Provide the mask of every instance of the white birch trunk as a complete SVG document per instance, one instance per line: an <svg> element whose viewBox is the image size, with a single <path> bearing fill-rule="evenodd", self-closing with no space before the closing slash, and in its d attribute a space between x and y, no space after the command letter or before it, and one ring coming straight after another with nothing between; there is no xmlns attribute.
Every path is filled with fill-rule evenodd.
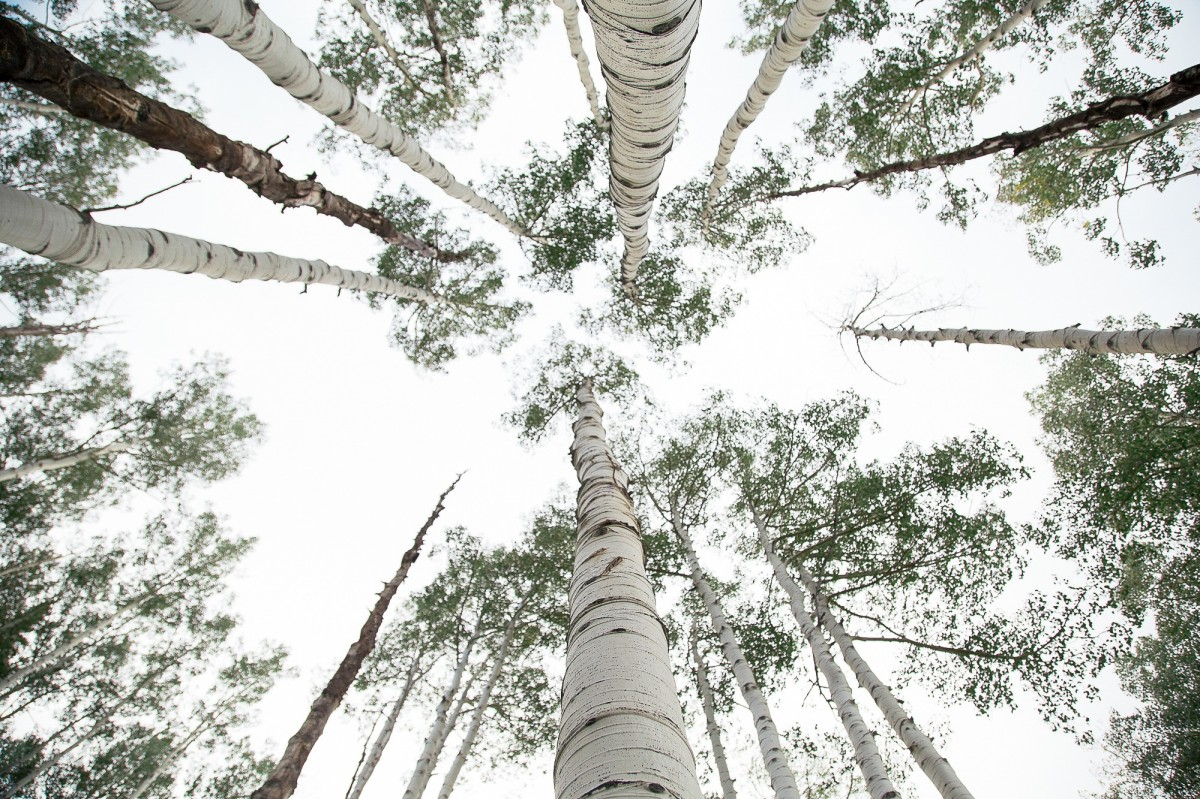
<svg viewBox="0 0 1200 799"><path fill-rule="evenodd" d="M620 280L627 297L636 298L637 268L649 249L649 221L665 158L671 149L684 97L686 73L691 45L697 33L701 0L590 0L585 5L595 33L597 53L608 88L606 99L610 113L610 190L624 243Z"/></svg>
<svg viewBox="0 0 1200 799"><path fill-rule="evenodd" d="M65 110L59 106L51 104L25 101L4 98L0 98L0 105L27 111L44 116L57 116L65 113Z"/></svg>
<svg viewBox="0 0 1200 799"><path fill-rule="evenodd" d="M797 0L784 23L779 29L759 68L758 73L743 102L725 127L712 168L713 175L708 187L705 207L702 216L702 223L707 224L713 204L727 179L729 162L741 135L757 118L764 108L771 94L778 89L786 72L802 54L832 5L834 0Z"/></svg>
<svg viewBox="0 0 1200 799"><path fill-rule="evenodd" d="M410 669L404 686L398 698L392 705L380 731L372 743L368 754L354 780L345 799L358 799L374 771L393 733L400 714L418 678L417 661Z"/></svg>
<svg viewBox="0 0 1200 799"><path fill-rule="evenodd" d="M703 575L694 546L686 527L677 521L676 510L673 504L671 510L671 521L673 528L683 547L693 585L706 607L714 630L721 644L722 652L733 673L740 693L745 701L752 718L764 764L777 799L800 799L800 793L768 705L757 683L756 676L747 661L726 618L717 596Z"/></svg>
<svg viewBox="0 0 1200 799"><path fill-rule="evenodd" d="M381 27L373 17L362 0L347 0L359 16L378 46L385 51L391 61L403 75L410 85L416 85L403 59L391 44Z"/></svg>
<svg viewBox="0 0 1200 799"><path fill-rule="evenodd" d="M752 505L751 511L761 544L778 582L788 597L791 610L811 648L819 670L825 678L838 713L854 751L856 762L864 778L871 799L897 799L900 795L890 780L871 732L862 717L844 673L834 660L826 639L816 625L807 606L804 592L789 575L782 561L775 551L764 522Z"/></svg>
<svg viewBox="0 0 1200 799"><path fill-rule="evenodd" d="M1081 147L1081 151L1091 154L1124 147L1152 137L1176 127L1200 120L1200 108L1180 114L1149 129L1138 131L1116 139L1091 146Z"/></svg>
<svg viewBox="0 0 1200 799"><path fill-rule="evenodd" d="M198 31L212 34L255 65L274 83L302 102L328 117L331 121L369 144L394 155L419 174L428 179L449 195L488 215L517 235L525 235L525 230L498 207L458 180L412 138L360 102L346 85L316 67L304 52L254 3L241 0L149 0L155 7L170 14Z"/></svg>
<svg viewBox="0 0 1200 799"><path fill-rule="evenodd" d="M974 799L972 795L945 758L940 754L933 743L906 711L887 685L875 674L857 650L852 638L832 613L815 577L801 564L796 564L796 569L804 586L815 601L818 621L829 632L847 664L854 673L860 686L868 692L896 734L944 799Z"/></svg>
<svg viewBox="0 0 1200 799"><path fill-rule="evenodd" d="M175 763L197 739L215 724L221 714L214 714L195 727L187 737L160 761L151 774L141 781L125 799L139 799L167 769Z"/></svg>
<svg viewBox="0 0 1200 799"><path fill-rule="evenodd" d="M55 555L43 559L22 563L18 563L0 570L0 577L6 577L21 572L31 570L50 563L60 560L63 556L59 555Z"/></svg>
<svg viewBox="0 0 1200 799"><path fill-rule="evenodd" d="M468 667L471 651L478 638L478 633L468 640L456 666L450 685L443 694L436 709L433 723L425 742L425 747L418 759L408 786L403 795L403 799L419 799L428 783L438 756L466 698L466 690L459 696L459 686ZM448 718L453 702L455 706L452 715Z"/></svg>
<svg viewBox="0 0 1200 799"><path fill-rule="evenodd" d="M908 112L915 103L919 102L930 89L941 83L955 71L974 62L981 57L984 52L1047 4L1050 0L1030 0L977 42L968 50L958 57L945 64L941 70L927 82L915 89L899 110L898 115L902 116Z"/></svg>
<svg viewBox="0 0 1200 799"><path fill-rule="evenodd" d="M1200 328L1186 328L1142 329L1119 331L1095 331L1074 327L1045 331L998 330L957 328L922 331L911 329L881 327L877 329L847 328L856 338L887 339L901 341L923 341L934 345L940 341L960 343L968 347L974 344L989 344L1009 346L1019 349L1061 349L1076 350L1092 354L1129 354L1190 355L1200 351Z"/></svg>
<svg viewBox="0 0 1200 799"><path fill-rule="evenodd" d="M494 656L494 662L485 684L477 698L470 722L454 759L449 767L438 795L438 799L449 799L459 774L472 748L482 724L484 714L489 706L491 693L500 676L507 659L509 648L516 629L518 619L525 606L524 600L513 614L506 627L499 647Z"/></svg>
<svg viewBox="0 0 1200 799"><path fill-rule="evenodd" d="M583 43L579 23L579 7L576 0L553 0L562 11L564 24L571 54L576 63L580 78L596 125L602 131L608 130L608 122L601 109L597 90L591 74L589 62Z"/></svg>
<svg viewBox="0 0 1200 799"><path fill-rule="evenodd" d="M26 476L69 467L110 454L117 454L129 450L136 442L118 440L104 446L83 449L77 452L67 455L39 459L19 466L0 470L0 483L4 483Z"/></svg>
<svg viewBox="0 0 1200 799"><path fill-rule="evenodd" d="M69 207L53 203L5 185L0 185L0 241L31 254L97 272L116 269L162 269L186 274L197 273L234 282L250 279L330 285L349 290L376 292L383 295L429 303L443 302L437 295L368 273L338 268L323 261L292 258L268 252L244 252L230 247L151 229L111 226L96 222Z"/></svg>
<svg viewBox="0 0 1200 799"><path fill-rule="evenodd" d="M640 529L628 492L628 478L612 457L589 379L577 387L578 417L573 426L572 462L580 482L577 506L577 536L574 567L569 593L569 622L557 752L554 773L556 799L666 796L675 799L700 799L701 795L670 662L665 630L655 608L653 589L646 573Z"/></svg>
<svg viewBox="0 0 1200 799"><path fill-rule="evenodd" d="M722 799L737 799L736 790L730 772L721 736L721 730L716 718L715 701L707 676L707 671L693 630L690 640L690 649L694 664L698 690L706 722L706 731L708 735L722 791Z"/></svg>

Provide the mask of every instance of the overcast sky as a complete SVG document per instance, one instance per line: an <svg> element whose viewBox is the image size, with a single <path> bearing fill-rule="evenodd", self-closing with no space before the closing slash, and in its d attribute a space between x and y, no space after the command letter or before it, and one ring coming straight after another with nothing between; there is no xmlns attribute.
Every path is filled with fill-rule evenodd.
<svg viewBox="0 0 1200 799"><path fill-rule="evenodd" d="M460 359L444 374L421 373L387 343L390 315L326 287L229 283L173 274L112 274L98 311L116 322L104 341L128 351L136 380L149 388L161 368L204 352L222 353L232 364L234 389L267 424L267 438L240 475L197 496L226 515L233 530L260 538L234 584L247 638L268 637L289 647L298 676L276 689L264 706L259 733L277 754L355 635L381 582L388 578L439 494L458 471L469 470L437 528L460 523L494 544L515 541L529 515L573 478L565 424L535 450L522 449L497 419L511 404L513 366L557 321L570 325L580 303L596 302L606 271L580 276L578 295L535 297L536 310L511 352ZM880 431L868 444L870 455L888 456L909 440L924 444L981 426L1018 446L1038 475L1008 506L1019 520L1033 517L1048 475L1024 394L1043 379L1035 352L866 343L863 349L886 382L863 367L829 328L875 276L894 277L928 301L953 300L960 306L929 318L930 325L1040 329L1146 312L1163 324L1194 307L1200 292L1197 180L1128 200L1121 218L1131 237L1156 236L1169 260L1163 267L1139 273L1106 258L1074 228L1058 230L1064 262L1044 268L1027 257L1022 229L1010 209L990 204L966 232L944 227L905 194L883 200L864 188L789 201L785 211L816 238L810 249L784 268L747 279L744 304L731 322L698 348L685 350L690 370L644 372L658 402L676 412L686 411L711 387L792 407L851 388L878 401ZM368 205L379 182L348 157L326 158L313 145L326 120L273 86L253 66L209 36L170 50L182 63L179 81L193 86L213 129L263 147L289 136L274 152L293 176L315 171L328 187ZM380 247L370 234L299 209L284 213L228 178L200 172L190 184L128 211L100 215L105 223L156 227L249 250L268 250L364 270ZM1094 785L1100 754L1046 728L1031 709L979 718L967 708L946 708L905 695L917 718L953 722L945 752L978 796L1075 796ZM557 144L567 118L583 119L588 111L556 9L548 25L511 72L496 82L492 114L476 133L428 146L460 179L481 182L495 165L520 165L525 140ZM711 2L704 10L690 68L682 135L667 160L663 190L700 173L713 156L721 129L750 84L759 61L722 47L739 25L731 4ZM297 797L341 796L358 757L358 730L344 718L334 724L310 760ZM816 94L790 74L733 159L748 164L754 136L782 143L815 106ZM1066 68L999 102L977 129L985 135L1042 123L1043 97L1070 91L1073 72ZM510 275L527 269L519 247L500 226L455 203L398 164L388 172L499 247ZM192 173L182 157L169 153L138 167L124 183L122 198L131 200ZM318 3L314 0L261 0L263 9L311 53ZM395 741L367 795L381 797L403 790L422 732ZM1152 71L1165 76L1196 61L1200 28L1185 18L1166 62ZM547 796L546 757L532 771L528 781ZM460 791L477 791L488 777L469 772ZM433 574L433 560L422 560L413 577L419 581ZM1110 680L1105 700L1128 706ZM984 164L970 173L991 184ZM1092 711L1099 731L1108 710ZM610 408L609 426L620 427L620 415ZM918 797L933 791L915 781Z"/></svg>

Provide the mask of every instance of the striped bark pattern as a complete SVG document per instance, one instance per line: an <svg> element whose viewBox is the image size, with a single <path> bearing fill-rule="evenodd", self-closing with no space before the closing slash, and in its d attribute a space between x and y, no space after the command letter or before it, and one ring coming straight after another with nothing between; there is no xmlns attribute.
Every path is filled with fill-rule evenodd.
<svg viewBox="0 0 1200 799"><path fill-rule="evenodd" d="M556 799L663 796L679 799L700 799L701 795L669 659L665 629L656 611L652 585L646 575L640 529L628 492L628 477L612 456L590 381L584 380L576 390L578 409L571 455L579 480L575 565L569 592L569 623L554 781Z"/></svg>
<svg viewBox="0 0 1200 799"><path fill-rule="evenodd" d="M714 202L727 179L729 162L741 135L757 118L764 108L769 98L779 87L788 69L802 54L832 5L834 0L798 0L792 8L763 59L754 82L741 105L725 127L712 168L713 175L707 191L706 203L702 219L707 220Z"/></svg>
<svg viewBox="0 0 1200 799"><path fill-rule="evenodd" d="M241 0L149 0L155 7L174 16L200 32L210 33L257 66L271 81L365 142L397 157L416 172L431 181L449 195L488 215L517 235L525 235L524 228L505 214L499 207L456 179L447 168L422 148L417 141L361 103L344 83L317 68L303 51L254 3Z"/></svg>
<svg viewBox="0 0 1200 799"><path fill-rule="evenodd" d="M428 783L447 738L457 723L457 719L473 685L474 674L468 678L467 686L460 693L459 688L470 664L470 657L474 646L482 633L477 630L466 642L460 655L449 686L443 694L435 710L434 719L422 750L402 799L420 799Z"/></svg>
<svg viewBox="0 0 1200 799"><path fill-rule="evenodd" d="M367 272L342 269L320 260L299 259L268 252L244 252L231 247L152 229L101 225L72 208L45 200L6 185L0 185L0 241L34 255L97 272L119 269L161 269L186 274L196 273L234 282L250 279L332 285L342 289L376 292L387 296L430 303L443 302L438 296Z"/></svg>
<svg viewBox="0 0 1200 799"><path fill-rule="evenodd" d="M597 53L608 88L606 98L611 114L610 161L611 172L610 189L625 245L620 274L621 287L630 298L636 297L637 268L649 249L649 220L666 156L672 146L685 93L685 78L691 46L697 34L701 0L584 0L595 33Z"/></svg>
<svg viewBox="0 0 1200 799"><path fill-rule="evenodd" d="M722 799L736 799L737 795L733 779L730 773L721 736L721 730L716 717L714 696L708 678L703 656L700 653L694 628L689 640L690 650L694 665L698 691L706 721L706 728L722 790Z"/></svg>
<svg viewBox="0 0 1200 799"><path fill-rule="evenodd" d="M597 89L591 75L589 62L583 44L579 23L579 7L576 0L553 0L563 13L563 19L571 55L575 59L582 85L583 85L592 114L598 128L603 131L608 130L608 121L602 112Z"/></svg>
<svg viewBox="0 0 1200 799"><path fill-rule="evenodd" d="M890 328L866 329L854 327L847 328L856 338L887 339L901 341L923 341L934 345L940 341L955 342L969 347L973 344L989 344L1009 346L1019 349L1061 349L1076 350L1092 354L1129 354L1190 355L1200 352L1200 329L1192 328L1142 329L1132 330L1088 330L1073 326L1054 330L1038 331L1001 330L957 328L919 331L911 328Z"/></svg>

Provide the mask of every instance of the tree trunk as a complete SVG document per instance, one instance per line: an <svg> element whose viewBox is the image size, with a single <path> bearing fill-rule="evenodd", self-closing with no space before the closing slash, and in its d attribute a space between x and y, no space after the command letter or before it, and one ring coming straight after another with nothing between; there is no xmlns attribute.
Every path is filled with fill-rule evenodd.
<svg viewBox="0 0 1200 799"><path fill-rule="evenodd" d="M408 786L401 799L420 799L428 783L446 739L456 723L458 715L470 689L473 678L459 696L459 688L464 674L468 667L472 649L482 633L477 630L467 641L461 654L450 684L444 693L436 709L433 723L425 741L425 747L418 759ZM454 711L450 713L451 703L454 703Z"/></svg>
<svg viewBox="0 0 1200 799"><path fill-rule="evenodd" d="M498 207L458 180L412 138L360 102L346 85L316 67L300 48L255 3L239 0L149 0L155 7L170 14L200 32L210 33L257 66L271 81L365 142L397 157L416 172L431 181L449 195L488 215L517 235L525 235L525 230Z"/></svg>
<svg viewBox="0 0 1200 799"><path fill-rule="evenodd" d="M391 44L384 32L377 22L372 16L362 0L347 0L357 13L365 25L378 46L385 51L391 61L406 79L410 85L417 86L416 82L413 78L404 60Z"/></svg>
<svg viewBox="0 0 1200 799"><path fill-rule="evenodd" d="M761 544L778 582L788 597L791 610L811 648L819 670L825 677L831 696L855 753L855 760L863 776L871 799L898 799L899 795L888 776L873 736L862 717L845 676L841 669L834 661L826 639L816 625L806 603L804 592L788 574L769 537L765 523L751 503L751 511Z"/></svg>
<svg viewBox="0 0 1200 799"><path fill-rule="evenodd" d="M689 641L691 654L695 667L697 686L706 720L706 729L712 749L717 772L722 789L722 799L737 799L734 781L731 776L721 737L721 730L716 718L714 697L709 683L704 660L699 651L695 630L693 628Z"/></svg>
<svg viewBox="0 0 1200 799"><path fill-rule="evenodd" d="M486 682L477 698L472 717L458 751L448 770L438 795L438 799L449 799L458 776L468 756L480 729L494 687L500 678L502 669L506 662L510 646L520 616L528 600L528 596L512 614L507 624L498 650L494 655L494 662Z"/></svg>
<svg viewBox="0 0 1200 799"><path fill-rule="evenodd" d="M294 792L302 769L312 748L320 736L329 718L340 703L356 677L366 656L372 651L386 611L400 584L405 580L413 564L418 558L426 535L444 508L444 501L461 478L461 473L440 496L434 509L415 537L413 544L403 555L401 565L395 574L385 585L361 630L358 638L351 646L338 668L312 706L308 715L298 730L289 741L284 753L272 772L258 789L251 794L251 799L286 799Z"/></svg>
<svg viewBox="0 0 1200 799"><path fill-rule="evenodd" d="M102 457L122 453L134 446L139 441L118 440L102 446L82 449L70 454L43 458L15 467L0 470L0 484L12 481L22 477L65 468Z"/></svg>
<svg viewBox="0 0 1200 799"><path fill-rule="evenodd" d="M577 386L578 417L573 426L572 462L579 479L575 565L569 592L569 617L565 671L554 776L556 799L621 797L663 793L675 799L700 799L701 795L671 668L665 630L656 611L652 586L646 575L640 528L628 493L626 473L619 468L609 448L589 379Z"/></svg>
<svg viewBox="0 0 1200 799"><path fill-rule="evenodd" d="M579 23L579 7L576 0L553 0L562 11L564 24L571 54L575 61L595 123L600 130L607 131L609 126L600 105L597 90L590 71L589 61L583 43Z"/></svg>
<svg viewBox="0 0 1200 799"><path fill-rule="evenodd" d="M933 743L908 714L888 686L881 681L858 652L853 640L830 610L826 599L813 575L803 565L797 564L796 569L805 587L815 602L818 621L829 632L847 664L854 673L860 686L867 691L921 769L929 778L944 799L974 799L972 795L945 758L940 754Z"/></svg>
<svg viewBox="0 0 1200 799"><path fill-rule="evenodd" d="M844 328L858 338L885 339L901 341L923 341L934 345L940 341L950 341L969 346L973 344L990 344L1010 346L1019 349L1061 349L1076 350L1091 354L1127 354L1190 355L1200 352L1200 329L1188 328L1144 329L1121 331L1093 331L1074 326L1055 330L1027 332L1009 329L1005 330L971 329L963 328L920 331L910 328L889 329L885 327L866 329L855 327Z"/></svg>
<svg viewBox="0 0 1200 799"><path fill-rule="evenodd" d="M615 0L588 0L586 7L595 33L597 53L608 88L606 98L610 113L610 190L624 243L620 277L621 287L631 299L636 297L637 268L649 249L648 225L666 155L671 149L684 97L686 73L691 46L696 35L701 4L699 0L649 0L636 4Z"/></svg>
<svg viewBox="0 0 1200 799"><path fill-rule="evenodd" d="M281 163L269 153L219 134L190 115L136 92L117 78L97 72L59 45L41 40L14 21L0 18L0 78L57 104L74 115L132 136L151 146L183 154L193 166L209 169L241 181L260 195L287 208L306 206L349 225L359 225L385 241L427 257L444 261L461 260L463 253L447 253L397 229L391 220L375 209L368 209L330 191L313 179L298 180L283 173Z"/></svg>
<svg viewBox="0 0 1200 799"><path fill-rule="evenodd" d="M95 320L87 320L79 322L58 325L33 322L26 322L20 325L0 327L0 338L21 337L43 337L87 333L96 330Z"/></svg>
<svg viewBox="0 0 1200 799"><path fill-rule="evenodd" d="M713 175L707 190L705 207L701 217L702 223L706 225L716 198L727 179L729 162L741 135L757 118L791 66L802 54L832 5L834 0L798 0L792 7L784 23L776 33L775 39L765 55L755 79L744 100L724 129L712 169Z"/></svg>
<svg viewBox="0 0 1200 799"><path fill-rule="evenodd" d="M74 209L36 197L9 186L0 185L0 243L12 245L30 254L97 272L115 269L162 269L186 274L195 273L236 282L249 279L331 285L340 288L378 293L387 296L429 303L444 302L437 295L365 272L340 269L323 261L292 258L268 252L244 252L230 247L151 229L111 226L95 222Z"/></svg>
<svg viewBox="0 0 1200 799"><path fill-rule="evenodd" d="M374 771L392 735L400 713L417 681L419 664L415 659L401 693L390 709L383 726L374 741L359 771L355 776L350 790L345 799L358 799Z"/></svg>
<svg viewBox="0 0 1200 799"><path fill-rule="evenodd" d="M675 507L673 502L670 510L673 529L683 547L693 585L706 607L714 630L721 644L723 654L733 673L740 693L746 703L754 724L763 761L777 799L800 799L800 793L766 700L757 684L756 676L747 661L728 623L718 598L703 574L691 539L686 527L678 521Z"/></svg>
<svg viewBox="0 0 1200 799"><path fill-rule="evenodd" d="M835 188L849 189L861 183L873 181L889 175L958 165L976 159L1010 150L1016 155L1085 130L1091 130L1110 122L1134 116L1152 119L1200 93L1200 63L1172 75L1168 82L1138 95L1110 97L1073 114L1052 121L1032 130L997 135L958 150L886 165L867 172L858 172L851 178L763 195L760 199L767 200L813 193Z"/></svg>

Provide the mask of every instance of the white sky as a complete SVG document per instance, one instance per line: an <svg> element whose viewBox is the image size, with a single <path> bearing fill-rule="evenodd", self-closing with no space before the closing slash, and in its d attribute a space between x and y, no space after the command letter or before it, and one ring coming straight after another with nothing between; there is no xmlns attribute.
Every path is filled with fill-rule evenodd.
<svg viewBox="0 0 1200 799"><path fill-rule="evenodd" d="M381 582L387 579L438 495L458 471L469 469L437 529L460 523L495 544L515 540L525 520L572 475L565 426L534 451L523 450L497 420L511 405L511 364L521 351L540 345L551 322L573 317L576 298L545 297L511 354L461 359L444 374L420 373L387 344L388 314L324 287L224 283L191 276L113 273L98 312L117 321L106 341L129 352L135 378L149 387L159 369L200 352L222 353L232 361L234 389L267 424L267 439L237 477L202 492L238 532L260 538L235 581L247 638L268 637L287 646L299 677L282 683L264 705L258 734L278 753L355 635ZM942 226L907 195L882 200L863 188L790 201L786 211L817 238L814 245L787 267L746 280L744 305L728 326L685 354L694 366L684 373L645 372L658 401L682 413L713 387L794 407L849 387L878 400L881 431L869 444L871 455L888 455L909 439L924 444L981 426L1018 445L1041 480L1017 492L1011 505L1019 520L1034 513L1047 476L1024 394L1043 379L1035 354L1003 348L864 344L873 366L896 383L883 382L842 350L830 327L872 275L896 276L931 299L962 299L963 306L928 319L931 325L1039 329L1145 312L1165 324L1200 298L1197 181L1180 181L1162 195L1139 194L1121 210L1130 237L1157 236L1169 260L1164 267L1139 273L1104 257L1075 230L1060 230L1064 262L1041 268L1026 255L1023 231L1006 208L989 205L966 233ZM105 223L157 227L250 250L268 250L366 270L379 245L369 234L299 209L285 213L225 177L201 172L191 184L131 210L101 215ZM263 147L290 135L275 151L293 176L315 171L328 187L369 205L377 184L348 158L327 162L312 144L326 120L274 87L252 66L212 37L201 37L179 50L181 84L193 84L213 129ZM945 752L979 799L1014 795L1075 796L1094 786L1100 754L1048 730L1030 709L980 718L967 708L942 708L918 695L904 695L915 717L953 722ZM429 147L460 179L481 182L491 166L519 164L524 140L557 143L567 117L580 120L588 112L556 9L550 23L495 91L492 115L477 133ZM721 129L751 82L759 60L722 48L739 24L731 3L706 5L689 75L682 136L667 161L663 191L699 173L713 156ZM339 718L314 751L297 797L341 796L357 760L359 740L352 722ZM734 165L748 163L754 138L783 142L815 106L815 94L791 74L734 156ZM1044 95L1069 92L1072 73L1066 69L1001 102L978 129L984 135L1041 123ZM398 164L390 173L498 245L510 273L526 269L519 248L501 227L444 197ZM402 791L423 732L409 731L395 740L367 795L381 797ZM262 8L310 53L318 3L313 0L262 0ZM121 197L134 199L192 172L181 156L166 154L133 171ZM1196 61L1200 32L1193 17L1176 31L1168 62L1151 70L1164 76ZM469 772L459 790L477 793L489 777ZM549 796L549 778L532 776L533 789ZM594 299L593 276L579 277L580 289ZM415 578L430 576L433 562L421 560ZM1111 681L1105 700L1125 703ZM919 778L914 796L935 795ZM990 186L986 165L972 171Z"/></svg>

